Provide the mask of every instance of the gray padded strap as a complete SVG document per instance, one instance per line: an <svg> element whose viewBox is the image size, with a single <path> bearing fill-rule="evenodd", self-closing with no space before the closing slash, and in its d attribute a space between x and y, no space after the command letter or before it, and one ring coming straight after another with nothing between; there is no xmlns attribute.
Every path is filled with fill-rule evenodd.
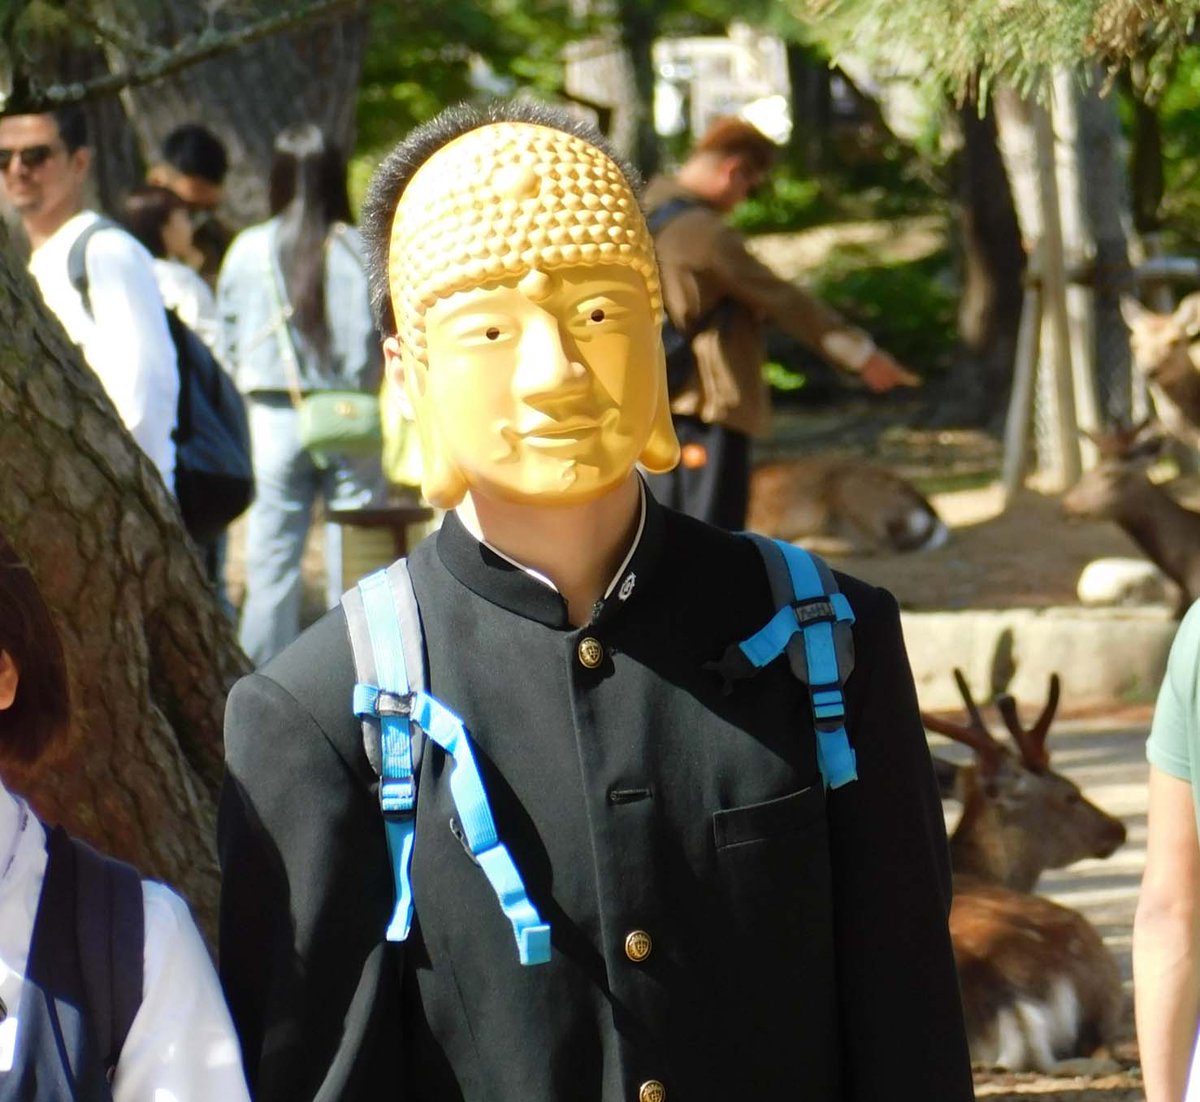
<svg viewBox="0 0 1200 1102"><path fill-rule="evenodd" d="M790 572L784 554L774 540L753 532L744 533L757 547L763 559L771 590L773 603L776 609L792 604L796 600ZM809 684L807 654L802 633L797 633L787 643L786 654L794 676L804 684ZM831 593L832 578L824 564L814 556L823 585Z"/></svg>
<svg viewBox="0 0 1200 1102"><path fill-rule="evenodd" d="M423 634L418 607L406 559L400 558L387 569L388 580L402 635L405 664L410 682L410 691L425 691L428 687ZM356 681L363 684L378 685L378 673L362 596L359 587L355 586L342 595L341 602L345 616L355 665ZM362 725L364 752L374 772L379 775L382 769L381 737L377 718L363 718ZM412 727L412 757L414 774L418 773L424 736L415 723Z"/></svg>

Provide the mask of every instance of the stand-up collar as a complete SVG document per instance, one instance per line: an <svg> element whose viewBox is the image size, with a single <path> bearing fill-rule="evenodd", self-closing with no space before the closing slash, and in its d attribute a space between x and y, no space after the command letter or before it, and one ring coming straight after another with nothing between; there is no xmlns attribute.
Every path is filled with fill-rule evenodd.
<svg viewBox="0 0 1200 1102"><path fill-rule="evenodd" d="M443 565L461 584L482 598L517 615L531 619L550 627L571 630L566 601L549 581L499 553L475 538L452 511L447 514L437 535L437 553ZM592 622L598 622L618 613L626 604L634 600L640 586L647 584L661 554L663 538L663 510L643 484L644 516L632 548L608 587L604 598L594 606Z"/></svg>

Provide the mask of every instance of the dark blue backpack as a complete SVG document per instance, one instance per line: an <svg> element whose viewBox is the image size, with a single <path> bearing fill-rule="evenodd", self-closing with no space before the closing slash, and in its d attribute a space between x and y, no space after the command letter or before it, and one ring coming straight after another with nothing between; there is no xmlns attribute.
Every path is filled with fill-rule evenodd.
<svg viewBox="0 0 1200 1102"><path fill-rule="evenodd" d="M666 359L668 396L673 398L689 383L696 373L697 365L692 345L693 340L699 333L722 324L730 303L729 299L721 298L686 331L677 327L664 309L661 335ZM647 214L647 226L652 236L656 237L667 224L680 214L700 205L699 200L676 196Z"/></svg>
<svg viewBox="0 0 1200 1102"><path fill-rule="evenodd" d="M175 493L188 533L199 543L210 542L247 509L255 494L249 428L244 402L234 383L203 340L171 310L166 310L168 327L176 351L180 386L174 440L176 448ZM92 311L86 266L86 248L92 234L104 229L122 229L114 222L100 218L81 233L68 254L68 275L90 316Z"/></svg>

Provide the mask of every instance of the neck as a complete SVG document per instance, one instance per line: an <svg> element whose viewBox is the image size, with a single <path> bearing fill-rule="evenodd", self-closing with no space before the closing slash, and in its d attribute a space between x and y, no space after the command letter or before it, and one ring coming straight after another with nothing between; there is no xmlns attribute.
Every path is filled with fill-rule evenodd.
<svg viewBox="0 0 1200 1102"><path fill-rule="evenodd" d="M637 531L640 515L640 489L637 475L632 473L622 485L599 499L579 505L553 507L512 503L471 491L455 511L469 532L523 565L547 577L567 601L569 621L577 627L590 621L595 603L600 600L629 549Z"/></svg>
<svg viewBox="0 0 1200 1102"><path fill-rule="evenodd" d="M82 205L71 209L61 209L41 214L27 216L23 220L23 225L30 242L31 249L35 251L74 216L82 211Z"/></svg>
<svg viewBox="0 0 1200 1102"><path fill-rule="evenodd" d="M675 178L679 184L701 199L722 209L720 191L714 182L710 166L707 163L695 160L688 160L680 167Z"/></svg>

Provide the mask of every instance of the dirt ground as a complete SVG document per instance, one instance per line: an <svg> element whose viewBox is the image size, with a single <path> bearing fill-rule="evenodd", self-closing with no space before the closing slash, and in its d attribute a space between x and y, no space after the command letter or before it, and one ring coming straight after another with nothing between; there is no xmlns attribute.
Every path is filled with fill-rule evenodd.
<svg viewBox="0 0 1200 1102"><path fill-rule="evenodd" d="M1080 573L1089 561L1103 557L1145 558L1135 544L1113 522L1069 520L1063 513L1060 495L1025 487L1007 501L998 478L1001 460L1000 443L984 432L971 429L908 430L897 426L870 434L879 415L851 407L829 414L782 412L772 444L760 450L764 459L800 454L843 456L871 461L905 476L921 488L951 530L953 536L942 549L913 553L846 554L824 545L818 548L836 567L890 589L906 610L935 610L1033 608L1077 605L1076 586Z"/></svg>

